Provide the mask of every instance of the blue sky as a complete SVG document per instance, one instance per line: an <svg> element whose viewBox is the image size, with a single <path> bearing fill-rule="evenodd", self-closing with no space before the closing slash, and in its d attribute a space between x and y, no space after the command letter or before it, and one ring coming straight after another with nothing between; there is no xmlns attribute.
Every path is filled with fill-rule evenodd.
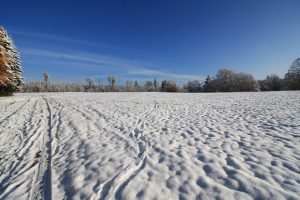
<svg viewBox="0 0 300 200"><path fill-rule="evenodd" d="M22 56L24 75L27 81L41 80L43 72L48 72L53 81L83 82L87 77L98 78L105 82L107 76L111 74L117 76L120 83L126 80L148 80L155 77L159 79L173 79L182 84L188 79L200 79L209 74L214 76L218 68L224 67L253 74L255 78L260 79L271 73L276 73L283 76L294 59L300 57L300 0L198 0L163 0L91 1L63 0L33 1L26 1L5 1L1 3L0 24L5 27L13 38Z"/></svg>

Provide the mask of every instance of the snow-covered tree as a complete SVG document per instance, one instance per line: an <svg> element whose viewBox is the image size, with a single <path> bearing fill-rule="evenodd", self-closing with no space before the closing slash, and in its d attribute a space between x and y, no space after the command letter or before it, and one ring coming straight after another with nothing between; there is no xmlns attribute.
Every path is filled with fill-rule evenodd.
<svg viewBox="0 0 300 200"><path fill-rule="evenodd" d="M175 81L171 80L164 80L163 82L162 80L161 87L160 91L163 92L177 92L178 90L177 86Z"/></svg>
<svg viewBox="0 0 300 200"><path fill-rule="evenodd" d="M259 89L257 81L255 80L251 74L242 73L238 73L233 71L229 69L223 69L225 68L218 70L217 75L216 73L216 78L210 81L207 81L207 85L206 83L204 89L207 92L231 92L250 91L258 91Z"/></svg>
<svg viewBox="0 0 300 200"><path fill-rule="evenodd" d="M187 89L188 92L192 92L193 93L202 91L201 90L201 83L197 80L189 80L185 86L184 88Z"/></svg>
<svg viewBox="0 0 300 200"><path fill-rule="evenodd" d="M210 76L208 74L205 80L203 85L202 86L202 90L203 92L207 92L208 91L209 83L214 79Z"/></svg>
<svg viewBox="0 0 300 200"><path fill-rule="evenodd" d="M127 92L131 92L133 89L133 81L131 80L126 80L125 83L125 89Z"/></svg>
<svg viewBox="0 0 300 200"><path fill-rule="evenodd" d="M157 91L158 87L158 83L156 78L154 78L153 84L154 86L154 90Z"/></svg>
<svg viewBox="0 0 300 200"><path fill-rule="evenodd" d="M140 90L140 87L137 80L135 80L134 85L134 91L137 92Z"/></svg>
<svg viewBox="0 0 300 200"><path fill-rule="evenodd" d="M209 83L212 79L209 75L206 77L204 84L205 84L205 85Z"/></svg>
<svg viewBox="0 0 300 200"><path fill-rule="evenodd" d="M11 38L3 27L0 27L0 95L10 95L14 92L20 90L23 82L23 78L21 76L22 71L21 66L20 57L18 52Z"/></svg>
<svg viewBox="0 0 300 200"><path fill-rule="evenodd" d="M288 73L299 74L300 74L300 58L297 58L292 64L289 69L288 72Z"/></svg>
<svg viewBox="0 0 300 200"><path fill-rule="evenodd" d="M43 76L44 88L45 86L45 91L48 91L49 87L48 89L49 83L49 77L47 73L45 72Z"/></svg>
<svg viewBox="0 0 300 200"><path fill-rule="evenodd" d="M287 89L292 90L300 90L300 58L297 58L292 64L289 69L287 74L285 74L285 78L284 78Z"/></svg>
<svg viewBox="0 0 300 200"><path fill-rule="evenodd" d="M113 76L108 76L107 79L110 85L111 89L111 91L115 91L116 78Z"/></svg>
<svg viewBox="0 0 300 200"><path fill-rule="evenodd" d="M86 91L91 92L93 91L94 84L92 79L91 78L87 78L86 80L87 86L86 87Z"/></svg>
<svg viewBox="0 0 300 200"><path fill-rule="evenodd" d="M10 55L6 54L5 49L4 47L0 46L0 85L5 85L9 83L10 82L9 77L10 77L12 73L9 66L9 61Z"/></svg>
<svg viewBox="0 0 300 200"><path fill-rule="evenodd" d="M260 90L263 91L278 91L282 90L284 85L283 86L283 81L278 75L274 74L270 75L269 74L266 78L266 79L259 81Z"/></svg>
<svg viewBox="0 0 300 200"><path fill-rule="evenodd" d="M155 89L153 82L152 84L152 81L146 81L145 85L144 86L144 90L148 92L152 92L156 90Z"/></svg>

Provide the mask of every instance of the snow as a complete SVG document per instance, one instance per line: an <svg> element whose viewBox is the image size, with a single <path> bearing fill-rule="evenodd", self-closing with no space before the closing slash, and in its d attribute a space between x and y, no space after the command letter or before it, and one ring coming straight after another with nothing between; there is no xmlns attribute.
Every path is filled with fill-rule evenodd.
<svg viewBox="0 0 300 200"><path fill-rule="evenodd" d="M300 92L266 92L262 93L169 94L165 93L59 93L37 94L18 94L12 97L0 98L0 199L300 199Z"/></svg>

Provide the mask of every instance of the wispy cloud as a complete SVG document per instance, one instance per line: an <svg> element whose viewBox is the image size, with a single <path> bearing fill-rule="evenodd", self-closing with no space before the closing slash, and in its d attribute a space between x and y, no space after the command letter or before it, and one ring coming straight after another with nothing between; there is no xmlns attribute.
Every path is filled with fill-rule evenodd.
<svg viewBox="0 0 300 200"><path fill-rule="evenodd" d="M166 74L162 72L157 70L143 69L136 69L138 70L133 70L129 71L129 74L142 75L150 76L157 75L162 75Z"/></svg>
<svg viewBox="0 0 300 200"><path fill-rule="evenodd" d="M151 77L155 76L160 78L171 79L180 81L193 80L191 79L204 80L205 78L205 77L198 75L184 74L180 74L169 72L161 71L157 70L145 69L139 69L135 70L131 70L130 69L129 74L136 75L152 76Z"/></svg>
<svg viewBox="0 0 300 200"><path fill-rule="evenodd" d="M81 44L91 46L98 46L111 48L116 49L125 49L122 47L118 47L111 45L105 44L101 44L84 40L76 39L68 37L64 37L60 36L47 34L34 32L19 31L15 30L10 30L10 33L14 34L19 35L27 36L35 38L40 38L48 40L53 40L65 42L72 43Z"/></svg>
<svg viewBox="0 0 300 200"><path fill-rule="evenodd" d="M153 65L151 62L146 61L138 60L123 58L112 56L100 54L76 51L77 52L63 52L47 50L43 49L29 48L23 48L21 52L22 54L23 55L41 57L47 58L51 58L64 61L73 61L105 65L123 67L139 67Z"/></svg>
<svg viewBox="0 0 300 200"><path fill-rule="evenodd" d="M161 80L164 79L170 79L174 80L180 84L192 79L204 80L203 76L192 74L184 74L174 73L168 70L163 69L169 69L168 67L164 67L150 61L144 60L125 58L127 57L114 56L101 53L92 53L88 51L89 48L85 51L74 49L65 45L63 50L59 45L55 50L46 46L42 48L33 46L29 44L20 48L21 56L25 59L26 63L30 63L37 62L33 65L38 65L39 63L46 63L46 66L56 66L58 65L68 70L71 68L79 70L84 70L88 73L108 73L118 76L119 80L130 80L128 79L144 81L155 77ZM121 48L108 45L99 45L88 41L80 40L58 36L38 33L19 31L13 30L12 33L35 38L40 38L45 39L47 45L51 40L94 46L104 46L120 50ZM96 77L104 77L104 74ZM158 69L160 70L155 70L152 68Z"/></svg>

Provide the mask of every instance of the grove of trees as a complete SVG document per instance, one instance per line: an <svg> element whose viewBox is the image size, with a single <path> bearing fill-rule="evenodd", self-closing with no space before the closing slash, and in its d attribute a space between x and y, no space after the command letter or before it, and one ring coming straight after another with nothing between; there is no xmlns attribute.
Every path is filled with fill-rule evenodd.
<svg viewBox="0 0 300 200"><path fill-rule="evenodd" d="M208 81L204 84L203 89L204 92L233 92L252 91L259 91L259 87L258 83L253 77L251 74L241 73L242 72L237 73L232 70L223 68L223 69L218 70L218 71L215 78Z"/></svg>

